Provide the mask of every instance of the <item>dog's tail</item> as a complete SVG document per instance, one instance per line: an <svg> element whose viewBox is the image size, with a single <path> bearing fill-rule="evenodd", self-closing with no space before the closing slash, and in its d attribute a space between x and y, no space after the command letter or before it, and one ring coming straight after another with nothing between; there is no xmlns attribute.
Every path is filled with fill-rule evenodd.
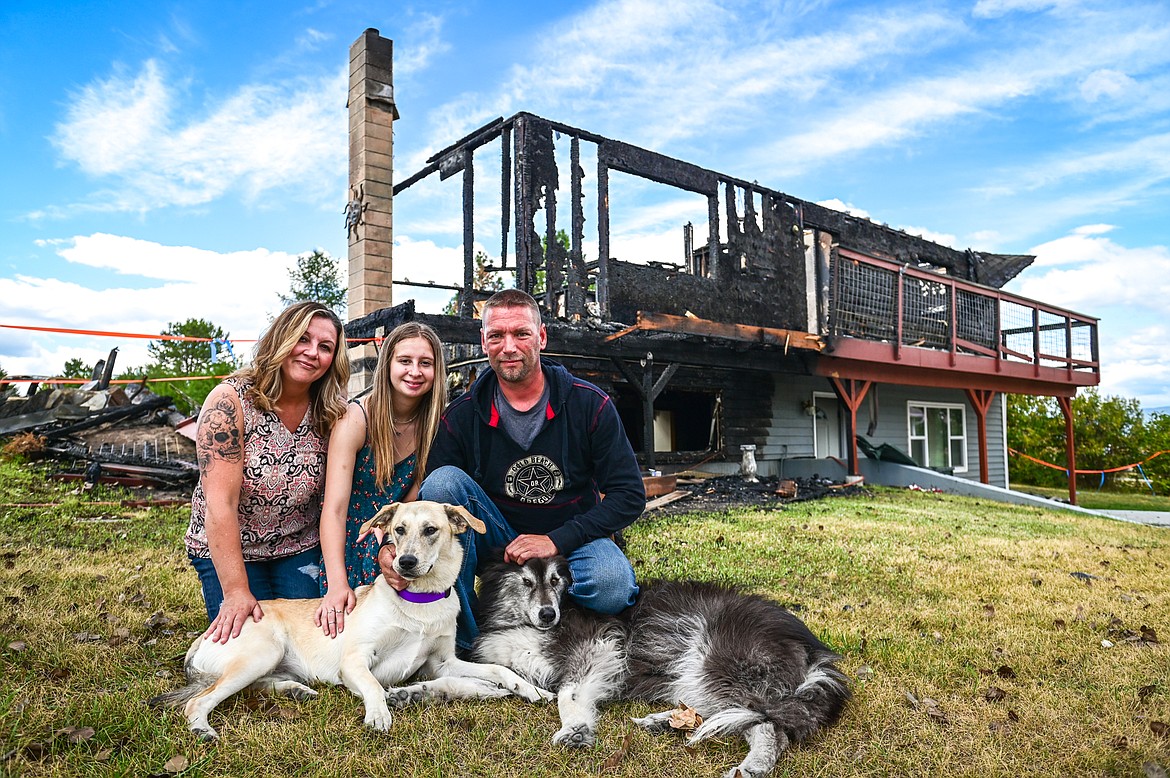
<svg viewBox="0 0 1170 778"><path fill-rule="evenodd" d="M692 744L713 737L741 736L756 725L769 722L792 743L798 743L810 737L822 728L830 726L837 721L851 695L846 677L833 663L834 656L826 657L809 667L801 684L788 695L768 701L766 705L756 709L739 706L724 709L706 718L690 737L688 743Z"/></svg>
<svg viewBox="0 0 1170 778"><path fill-rule="evenodd" d="M187 675L189 683L184 687L153 697L147 701L148 707L159 708L183 705L188 701L212 686L216 682L216 677L210 674L190 672L189 670Z"/></svg>

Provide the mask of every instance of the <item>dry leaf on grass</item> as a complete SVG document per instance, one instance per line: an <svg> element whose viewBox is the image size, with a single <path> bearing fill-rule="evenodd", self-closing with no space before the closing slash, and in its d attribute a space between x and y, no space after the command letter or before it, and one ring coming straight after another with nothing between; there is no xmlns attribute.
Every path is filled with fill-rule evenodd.
<svg viewBox="0 0 1170 778"><path fill-rule="evenodd" d="M995 686L990 686L985 692L983 696L989 702L997 702L1002 700L1007 696L1007 692L1002 688Z"/></svg>
<svg viewBox="0 0 1170 778"><path fill-rule="evenodd" d="M47 757L49 753L49 749L47 745L38 741L33 741L26 745L23 751L25 758L31 761L38 761Z"/></svg>
<svg viewBox="0 0 1170 778"><path fill-rule="evenodd" d="M71 676L72 672L69 668L59 667L46 671L45 676L51 681L57 682L66 680Z"/></svg>
<svg viewBox="0 0 1170 778"><path fill-rule="evenodd" d="M164 764L163 769L170 774L176 774L181 773L187 769L189 765L187 758L181 755L174 756Z"/></svg>
<svg viewBox="0 0 1170 778"><path fill-rule="evenodd" d="M156 630L171 626L176 623L162 611L156 611L145 623L147 630Z"/></svg>
<svg viewBox="0 0 1170 778"><path fill-rule="evenodd" d="M684 703L680 701L679 705L672 713L669 724L672 728L685 731L692 731L702 724L703 719L695 710Z"/></svg>
<svg viewBox="0 0 1170 778"><path fill-rule="evenodd" d="M92 738L95 734L94 728L86 726L80 727L74 726L70 726L57 730L55 736L65 736L70 743L76 744Z"/></svg>
<svg viewBox="0 0 1170 778"><path fill-rule="evenodd" d="M1146 778L1168 778L1167 770L1159 764L1151 762L1145 762L1143 765L1143 773Z"/></svg>
<svg viewBox="0 0 1170 778"><path fill-rule="evenodd" d="M21 640L17 640L9 643L7 647L10 650L17 653L25 651L28 647L27 643Z"/></svg>
<svg viewBox="0 0 1170 778"><path fill-rule="evenodd" d="M1161 721L1151 721L1149 726L1151 731L1156 735L1163 738L1170 738L1170 725Z"/></svg>
<svg viewBox="0 0 1170 778"><path fill-rule="evenodd" d="M1150 684L1145 686L1140 687L1137 692L1138 699L1141 701L1145 700L1155 692L1157 688L1157 684Z"/></svg>
<svg viewBox="0 0 1170 778"><path fill-rule="evenodd" d="M856 671L856 676L859 681L867 681L872 679L875 674L874 670L868 665L861 665Z"/></svg>
<svg viewBox="0 0 1170 778"><path fill-rule="evenodd" d="M607 757L600 767L599 772L603 773L616 770L628 755L634 739L633 733L631 732L626 734L620 747L614 753Z"/></svg>
<svg viewBox="0 0 1170 778"><path fill-rule="evenodd" d="M943 725L948 723L946 716L937 700L927 697L920 699L911 692L907 691L903 695L915 709L923 712L933 721L938 724Z"/></svg>

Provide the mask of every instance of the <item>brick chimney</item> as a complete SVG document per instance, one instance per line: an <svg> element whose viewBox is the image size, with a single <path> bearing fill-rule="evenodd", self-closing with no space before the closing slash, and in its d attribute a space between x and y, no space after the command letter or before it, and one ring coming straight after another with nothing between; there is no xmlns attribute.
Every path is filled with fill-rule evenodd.
<svg viewBox="0 0 1170 778"><path fill-rule="evenodd" d="M393 139L392 124L399 116L394 100L392 68L392 41L381 37L377 29L369 28L351 45L348 100L349 136L349 196L345 212L348 241L348 318L353 320L392 305L392 233ZM352 372L350 387L351 394L369 385L377 353L370 344L349 349Z"/></svg>

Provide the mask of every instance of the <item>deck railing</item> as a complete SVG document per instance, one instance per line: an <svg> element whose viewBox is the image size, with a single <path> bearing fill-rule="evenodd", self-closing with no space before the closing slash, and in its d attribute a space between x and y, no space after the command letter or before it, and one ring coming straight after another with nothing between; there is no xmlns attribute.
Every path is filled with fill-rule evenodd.
<svg viewBox="0 0 1170 778"><path fill-rule="evenodd" d="M829 335L892 343L896 358L905 346L985 356L990 359L1068 370L1069 375L1080 370L1099 374L1097 319L991 288L891 261L883 260L842 249L835 254L831 268L832 280L829 322Z"/></svg>

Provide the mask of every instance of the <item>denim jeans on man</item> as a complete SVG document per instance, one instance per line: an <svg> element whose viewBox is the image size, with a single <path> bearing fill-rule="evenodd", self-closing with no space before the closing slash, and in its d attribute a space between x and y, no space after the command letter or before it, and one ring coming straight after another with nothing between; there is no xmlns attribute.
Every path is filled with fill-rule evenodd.
<svg viewBox="0 0 1170 778"><path fill-rule="evenodd" d="M458 467L445 466L435 469L420 486L419 499L463 506L484 523L488 531L482 535L470 530L459 536L466 553L455 587L461 606L457 632L457 646L469 649L479 631L472 612L476 601L474 582L479 556L494 548L502 548L518 536L500 511L480 486ZM633 604L638 591L632 566L618 546L610 538L602 538L588 543L566 555L573 583L567 593L583 606L598 612L613 615Z"/></svg>

